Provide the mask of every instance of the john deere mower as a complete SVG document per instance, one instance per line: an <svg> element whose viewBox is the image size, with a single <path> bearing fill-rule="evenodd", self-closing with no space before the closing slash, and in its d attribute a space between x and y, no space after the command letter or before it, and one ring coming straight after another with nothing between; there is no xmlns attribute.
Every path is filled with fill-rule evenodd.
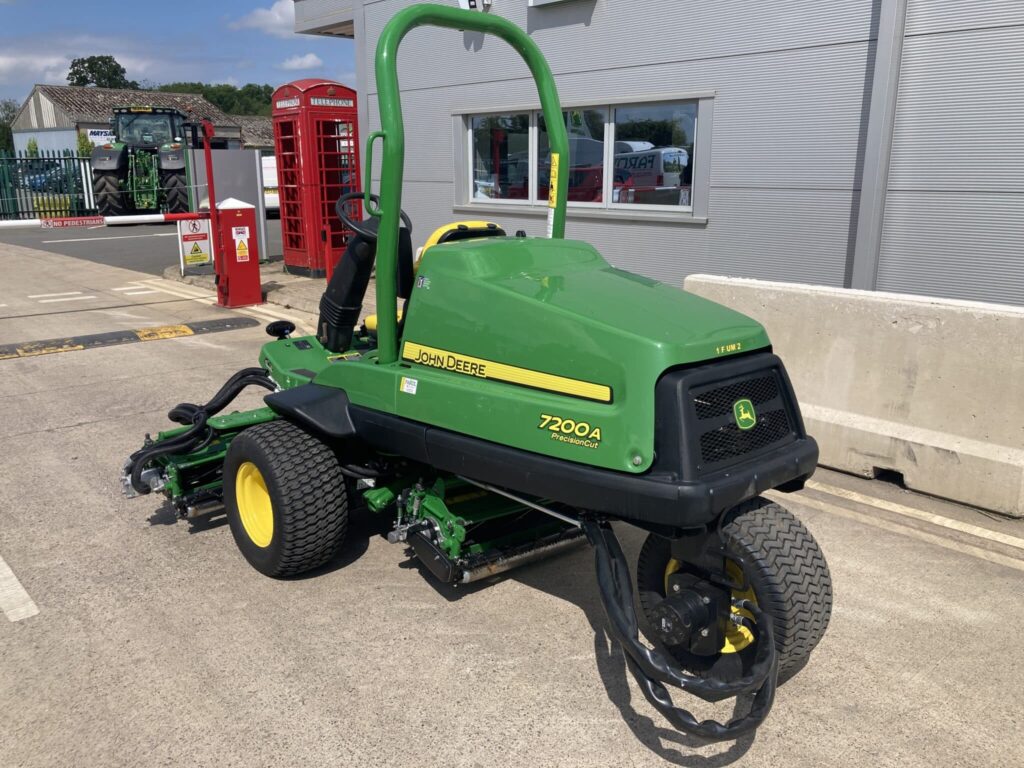
<svg viewBox="0 0 1024 768"><path fill-rule="evenodd" d="M771 489L795 492L816 469L817 445L806 433L789 379L761 326L741 314L658 282L614 268L588 243L564 239L568 143L554 81L540 50L522 30L502 18L433 5L416 5L398 12L383 30L375 57L382 129L368 138L365 191L340 198L338 213L355 233L322 298L317 335L298 337L288 321L271 322L258 366L239 371L205 404L180 403L168 415L178 426L149 439L125 464L123 482L129 495L162 491L185 519L223 509L240 552L256 570L275 578L296 575L330 561L345 540L349 511L357 506L391 518L389 541L402 544L433 578L459 586L586 542L594 549L597 582L609 627L645 697L678 729L713 740L734 738L759 726L772 706L777 684L802 666L826 629L832 604L829 571L815 539L796 517L759 494ZM547 238L510 237L494 223L464 222L439 228L413 264L412 223L400 207L405 145L396 62L399 43L410 29L426 24L500 36L522 55L535 80L549 131L551 182ZM726 723L699 719L671 702L670 686L712 702L747 694L750 704ZM635 525L648 533L636 570L638 600L613 523ZM262 409L224 414L231 399L250 384L268 389ZM359 323L364 296L375 264L377 317ZM383 154L379 197L369 192L372 149L379 140ZM358 196L369 216L357 221L347 205Z"/></svg>
<svg viewBox="0 0 1024 768"><path fill-rule="evenodd" d="M111 121L115 135L115 141L94 148L91 157L94 195L100 214L106 216L124 215L139 210L157 211L162 205L169 213L183 213L189 210L184 137L185 115L176 109L147 106L116 107Z"/></svg>

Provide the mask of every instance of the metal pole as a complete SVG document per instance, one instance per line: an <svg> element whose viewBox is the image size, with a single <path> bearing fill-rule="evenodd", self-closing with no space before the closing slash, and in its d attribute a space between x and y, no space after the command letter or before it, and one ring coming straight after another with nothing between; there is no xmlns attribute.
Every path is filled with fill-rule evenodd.
<svg viewBox="0 0 1024 768"><path fill-rule="evenodd" d="M851 288L876 290L893 133L895 120L907 4L907 0L877 0L880 4L879 21L868 123L866 130L864 164L851 275Z"/></svg>

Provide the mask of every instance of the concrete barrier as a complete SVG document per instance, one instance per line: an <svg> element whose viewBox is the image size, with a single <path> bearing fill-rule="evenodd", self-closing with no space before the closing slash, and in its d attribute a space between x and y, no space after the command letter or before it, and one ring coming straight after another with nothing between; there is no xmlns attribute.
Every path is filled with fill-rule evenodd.
<svg viewBox="0 0 1024 768"><path fill-rule="evenodd" d="M741 311L762 323L790 373L809 432L820 442L822 465L870 477L884 470L900 472L908 488L1017 517L1024 517L1024 308L904 295L692 274L685 282L686 290Z"/></svg>

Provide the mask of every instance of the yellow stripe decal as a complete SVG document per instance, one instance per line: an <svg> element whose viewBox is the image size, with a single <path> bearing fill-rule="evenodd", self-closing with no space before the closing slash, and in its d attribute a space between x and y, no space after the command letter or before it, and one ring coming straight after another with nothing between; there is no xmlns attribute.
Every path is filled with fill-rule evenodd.
<svg viewBox="0 0 1024 768"><path fill-rule="evenodd" d="M486 379L495 380L603 402L611 402L612 394L610 387L509 365L410 342L404 342L402 359L432 367Z"/></svg>

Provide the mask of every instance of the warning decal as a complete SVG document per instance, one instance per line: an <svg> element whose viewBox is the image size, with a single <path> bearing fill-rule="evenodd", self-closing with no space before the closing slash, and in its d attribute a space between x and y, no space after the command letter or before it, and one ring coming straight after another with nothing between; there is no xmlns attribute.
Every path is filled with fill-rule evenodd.
<svg viewBox="0 0 1024 768"><path fill-rule="evenodd" d="M178 221L179 250L182 275L186 267L193 267L206 265L212 263L211 252L211 245L208 220L195 219Z"/></svg>
<svg viewBox="0 0 1024 768"><path fill-rule="evenodd" d="M235 242L236 262L245 262L249 261L249 250L248 245L249 231L249 227L245 226L234 226L232 229L232 236Z"/></svg>

